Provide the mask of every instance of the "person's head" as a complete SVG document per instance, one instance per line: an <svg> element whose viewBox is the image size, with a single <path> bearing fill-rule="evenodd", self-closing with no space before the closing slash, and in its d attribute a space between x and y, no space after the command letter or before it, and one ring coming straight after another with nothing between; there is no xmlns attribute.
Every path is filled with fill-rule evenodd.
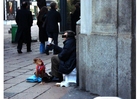
<svg viewBox="0 0 140 99"><path fill-rule="evenodd" d="M39 58L34 58L33 60L36 65L43 65L43 61Z"/></svg>
<svg viewBox="0 0 140 99"><path fill-rule="evenodd" d="M75 32L71 31L72 30L67 30L67 32L66 30L62 36L62 39L63 37L65 41L67 38L74 38L75 36Z"/></svg>
<svg viewBox="0 0 140 99"><path fill-rule="evenodd" d="M80 8L80 2L77 2L75 5L76 8Z"/></svg>
<svg viewBox="0 0 140 99"><path fill-rule="evenodd" d="M42 20L45 14L47 14L48 10L49 9L45 6L43 6L40 10L38 15L37 18L39 21L44 21Z"/></svg>
<svg viewBox="0 0 140 99"><path fill-rule="evenodd" d="M40 11L40 13L44 13L43 14L48 12L48 8L45 6L43 6Z"/></svg>
<svg viewBox="0 0 140 99"><path fill-rule="evenodd" d="M22 8L27 8L28 7L28 3L25 1L23 2L22 3Z"/></svg>
<svg viewBox="0 0 140 99"><path fill-rule="evenodd" d="M50 5L51 9L57 9L57 4L54 2L53 1Z"/></svg>

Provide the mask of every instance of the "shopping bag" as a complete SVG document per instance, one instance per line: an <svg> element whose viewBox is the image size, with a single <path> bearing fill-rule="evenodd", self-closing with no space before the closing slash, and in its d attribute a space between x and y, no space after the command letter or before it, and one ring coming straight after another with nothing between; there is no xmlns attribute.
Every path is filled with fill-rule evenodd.
<svg viewBox="0 0 140 99"><path fill-rule="evenodd" d="M41 43L40 44L40 53L45 53L45 44Z"/></svg>
<svg viewBox="0 0 140 99"><path fill-rule="evenodd" d="M27 82L41 82L42 80L42 78L38 77L37 77L34 75L31 76L26 79Z"/></svg>

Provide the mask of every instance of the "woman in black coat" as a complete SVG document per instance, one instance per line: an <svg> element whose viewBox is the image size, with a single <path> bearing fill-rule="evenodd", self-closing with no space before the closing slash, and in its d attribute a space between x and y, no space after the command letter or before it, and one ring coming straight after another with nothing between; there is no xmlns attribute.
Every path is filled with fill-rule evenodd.
<svg viewBox="0 0 140 99"><path fill-rule="evenodd" d="M42 7L37 17L37 24L39 28L39 40L41 43L40 47L42 47L42 48L44 51L40 53L44 53L45 51L45 41L48 41L48 37L46 31L46 24L47 20L46 19L48 10L46 6ZM40 49L40 50L41 50L42 49Z"/></svg>
<svg viewBox="0 0 140 99"><path fill-rule="evenodd" d="M17 32L16 34L15 41L18 42L17 49L18 53L22 53L21 49L22 51L22 44L25 43L26 43L27 47L27 52L31 52L31 28L33 21L33 20L32 16L31 11L28 10L28 4L27 2L23 2L22 5L21 9L17 11L16 19L15 19L18 26Z"/></svg>

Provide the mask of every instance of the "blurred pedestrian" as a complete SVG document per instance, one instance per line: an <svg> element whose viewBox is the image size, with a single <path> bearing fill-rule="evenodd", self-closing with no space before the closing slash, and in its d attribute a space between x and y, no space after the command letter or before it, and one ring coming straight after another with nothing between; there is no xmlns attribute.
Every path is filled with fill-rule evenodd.
<svg viewBox="0 0 140 99"><path fill-rule="evenodd" d="M48 50L49 52L48 48L49 46L52 42L53 39L55 45L58 45L58 35L59 33L58 22L61 22L61 17L59 12L57 10L56 12L57 6L58 5L54 2L53 1L50 5L51 8L49 12L48 10L47 19L47 24L46 28L48 36L48 43L46 47L46 54L49 55L49 54ZM58 53L54 50L53 49L53 54L57 54Z"/></svg>
<svg viewBox="0 0 140 99"><path fill-rule="evenodd" d="M45 51L45 41L48 41L48 36L47 35L46 28L47 18L46 20L48 10L46 6L42 7L40 11L39 12L39 13L37 17L37 24L39 28L39 34L40 48L40 53L44 53Z"/></svg>
<svg viewBox="0 0 140 99"><path fill-rule="evenodd" d="M79 2L75 4L75 10L72 14L70 11L71 19L71 27L72 31L74 31L76 35L76 23L80 18L80 3Z"/></svg>
<svg viewBox="0 0 140 99"><path fill-rule="evenodd" d="M17 49L17 51L19 54L22 53L22 47L23 43L26 43L27 48L27 52L31 52L32 51L31 48L31 28L33 21L32 15L31 11L28 10L28 3L24 1L22 4L21 9L17 11L16 18L17 19L15 19L18 26L17 32L16 35L15 41L18 42Z"/></svg>

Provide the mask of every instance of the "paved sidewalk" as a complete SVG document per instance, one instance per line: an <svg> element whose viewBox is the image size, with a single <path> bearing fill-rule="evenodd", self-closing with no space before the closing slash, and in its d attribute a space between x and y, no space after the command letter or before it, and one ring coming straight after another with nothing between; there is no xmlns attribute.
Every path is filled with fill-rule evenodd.
<svg viewBox="0 0 140 99"><path fill-rule="evenodd" d="M52 51L48 57L46 54L40 54L39 51L39 45L40 45L39 41L37 42L32 42L31 49L32 47L32 52L26 52L26 48L25 44L23 45L22 54L18 54L17 51L16 46L17 48L17 44L13 43L11 43L11 34L8 33L8 30L12 27L9 25L4 25L4 99L93 99L94 96L89 93L82 91L77 88L73 87L59 87L55 86L55 83L45 83L45 85L41 85L37 83L30 83L26 82L26 78L34 74L35 68L36 65L33 63L33 59L36 57L38 57L42 59L43 60L46 67L46 72L48 73L50 70L51 65L50 61L51 62L50 58L52 57ZM32 33L31 31L33 40L34 39L38 39L38 27L35 25L31 27ZM63 46L61 35L59 35L59 46Z"/></svg>

